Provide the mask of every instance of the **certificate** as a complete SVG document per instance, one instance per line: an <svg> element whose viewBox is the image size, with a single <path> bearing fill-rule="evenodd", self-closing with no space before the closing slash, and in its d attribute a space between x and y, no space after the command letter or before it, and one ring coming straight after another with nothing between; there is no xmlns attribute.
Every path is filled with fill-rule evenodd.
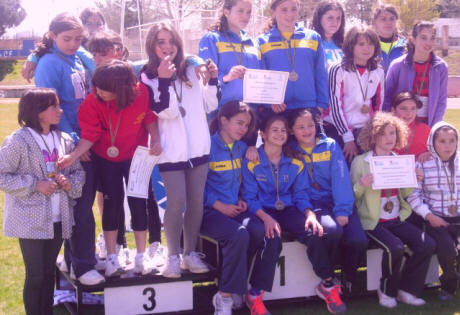
<svg viewBox="0 0 460 315"><path fill-rule="evenodd" d="M129 178L127 190L127 196L148 199L148 189L151 178L152 171L160 156L150 155L148 147L138 146L135 152L130 166L129 173Z"/></svg>
<svg viewBox="0 0 460 315"><path fill-rule="evenodd" d="M373 182L372 189L378 189L403 188L414 188L418 186L415 170L415 162L414 155L395 155L391 156L374 156L370 158L370 169L373 176Z"/></svg>
<svg viewBox="0 0 460 315"><path fill-rule="evenodd" d="M246 69L243 81L243 101L247 103L274 104L280 104L284 103L284 99L289 73L284 71L259 70L253 69Z"/></svg>

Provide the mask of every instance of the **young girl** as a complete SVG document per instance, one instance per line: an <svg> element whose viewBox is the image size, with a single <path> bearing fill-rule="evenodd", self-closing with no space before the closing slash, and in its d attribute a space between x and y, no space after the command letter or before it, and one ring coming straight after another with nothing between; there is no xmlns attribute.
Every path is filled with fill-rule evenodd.
<svg viewBox="0 0 460 315"><path fill-rule="evenodd" d="M334 272L332 256L336 245L341 236L341 231L332 223L333 219L326 215L321 217L321 224L317 219L309 199L310 181L303 163L299 160L291 157L294 152L287 144L288 136L288 122L282 115L272 115L261 122L261 134L264 144L258 148L259 156L259 163L245 161L243 168L243 199L247 202L249 211L263 221L265 228L265 237L269 239L280 238L282 229L294 234L298 241L307 246L307 253L316 275L322 279L316 289L317 295L326 301L328 309L331 313L345 312L346 308L340 297L340 287L333 282ZM274 273L267 273L264 278L272 284Z"/></svg>
<svg viewBox="0 0 460 315"><path fill-rule="evenodd" d="M164 220L165 233L168 251L168 257L162 273L164 277L177 278L181 276L180 268L189 270L194 273L203 273L209 270L195 250L203 213L203 196L208 168L208 162L210 151L210 136L206 118L206 112L210 112L217 107L217 95L218 91L217 70L215 64L211 61L208 66L212 74L209 83L205 86L197 78L192 67L186 67L184 60L184 53L182 41L178 34L169 24L160 23L153 26L149 31L146 41L146 50L150 59L141 76L142 82L147 85L150 90L152 109L159 119L159 128L163 153L158 163L161 176L164 183L168 202ZM180 256L180 240L182 229L184 236L184 249L181 262Z"/></svg>
<svg viewBox="0 0 460 315"><path fill-rule="evenodd" d="M58 95L63 112L57 128L69 134L77 144L80 139L80 129L77 119L78 110L80 105L87 93L89 84L85 69L80 59L76 54L77 49L79 48L84 37L84 29L78 18L66 13L62 13L55 17L52 21L47 32L37 47L36 54L41 57L35 73L35 84L39 87L46 87L55 89ZM70 254L70 259L77 278L83 285L95 285L105 280L94 268L96 263L95 254L95 225L92 207L94 201L95 187L94 169L90 159L90 153L86 153L81 157L82 165L86 174L86 178L81 198L77 198L74 210L75 225L72 236L69 242ZM70 261L66 261L69 266Z"/></svg>
<svg viewBox="0 0 460 315"><path fill-rule="evenodd" d="M327 68L328 68L334 63L341 61L343 56L342 47L344 39L345 21L344 9L340 3L336 1L322 1L317 6L313 14L312 29L319 33L321 35Z"/></svg>
<svg viewBox="0 0 460 315"><path fill-rule="evenodd" d="M232 304L232 296L245 294L251 314L259 314L256 310L265 308L262 301L262 291L271 290L273 280L267 281L264 276L273 274L281 248L281 244L278 239L264 239L264 224L254 215L247 211L247 203L239 196L242 177L241 165L247 146L241 140L247 132L254 128L255 116L246 104L236 101L232 101L223 105L211 125L212 137L209 170L205 190L205 209L201 229L201 233L219 241L222 248L223 261L218 293L212 298L216 314L231 314ZM248 264L256 253L256 259L252 271L250 282L252 289L247 292L247 276Z"/></svg>
<svg viewBox="0 0 460 315"><path fill-rule="evenodd" d="M421 108L422 104L412 91L408 91L406 92L402 92L396 95L391 105L391 110L394 115L404 121L409 128L409 135L406 147L399 149L395 149L394 151L399 154L413 154L417 160L427 160L427 155L431 156L427 148L427 142L430 132L430 127L422 122L418 122L416 119L417 108Z"/></svg>
<svg viewBox="0 0 460 315"><path fill-rule="evenodd" d="M299 17L299 4L297 0L272 0L270 7L272 20L268 27L268 31L257 38L262 58L262 67L270 70L289 71L289 77L283 104L272 104L271 109L276 113L301 108L313 108L318 115L328 107L329 102L327 88L327 71L324 59L324 54L321 35L296 23Z"/></svg>
<svg viewBox="0 0 460 315"><path fill-rule="evenodd" d="M407 143L407 128L403 121L388 113L378 112L366 125L359 135L358 142L365 152L354 159L351 168L352 183L359 215L364 228L372 243L383 249L381 282L377 291L380 305L389 308L394 308L397 304L396 300L412 305L424 305L425 301L419 298L422 292L431 256L434 251L436 244L431 237L425 235L420 229L405 221L412 211L410 206L405 200L414 189L410 188L376 190L372 189L373 176L370 172L370 157L375 156L392 156L394 148L400 149L405 147ZM403 266L404 245L408 246L412 253Z"/></svg>
<svg viewBox="0 0 460 315"><path fill-rule="evenodd" d="M422 21L415 24L412 31L412 35L407 46L408 53L394 60L389 68L386 80L385 99L383 109L389 111L391 102L395 95L402 91L413 91L421 101L423 105L417 112L417 120L421 121L431 126L437 122L442 120L446 109L447 95L447 87L448 71L446 63L439 57L434 54L436 30L432 22Z"/></svg>
<svg viewBox="0 0 460 315"><path fill-rule="evenodd" d="M104 209L102 217L102 222L107 251L105 275L109 277L120 274L122 270L119 263L115 248L120 215L123 210L123 201L124 197L123 178L127 184L131 160L138 145L146 146L149 134L151 138L151 153L158 155L161 151L157 131L156 118L149 108L149 95L145 86L138 84L130 65L121 61L115 60L97 67L93 80L94 91L84 100L79 111L79 123L82 129L82 137L75 150L60 161L60 166L64 168L92 148L92 158L97 170L101 191L104 195ZM148 274L152 269L147 263L144 255L146 238L147 221L146 204L145 199L128 197L128 203L131 211L132 221L137 250L135 260L134 273Z"/></svg>
<svg viewBox="0 0 460 315"><path fill-rule="evenodd" d="M6 138L0 150L0 189L5 192L4 216L3 230L6 237L18 237L26 271L23 295L23 302L27 314L52 314L56 259L64 239L70 238L74 222L72 206L73 200L80 197L85 176L78 160L65 170L55 167L58 157L69 153L73 148L73 141L68 135L57 130L57 125L62 114L58 97L53 89L31 89L22 96L19 105L18 121L21 128Z"/></svg>
<svg viewBox="0 0 460 315"><path fill-rule="evenodd" d="M392 61L401 56L405 51L406 41L398 32L397 22L399 17L399 15L395 7L390 4L382 4L374 10L372 23L375 30L379 37L381 50L381 54L379 56L381 64L386 74Z"/></svg>
<svg viewBox="0 0 460 315"><path fill-rule="evenodd" d="M459 284L458 270L456 266L457 252L455 242L460 234L460 212L458 206L459 195L458 190L460 183L460 174L458 156L458 132L455 127L445 122L439 122L432 127L428 142L429 151L433 159L416 164L424 173L424 178L419 187L408 197L408 201L418 216L420 225L437 243L436 252L442 270L440 298L446 300L454 298Z"/></svg>
<svg viewBox="0 0 460 315"><path fill-rule="evenodd" d="M343 46L344 57L341 63L333 65L329 70L329 84L330 110L324 121L330 123L325 125L326 133L337 141L343 148L343 152L349 164L360 151L356 143L356 139L360 130L366 123L375 111L380 110L383 101L384 87L384 71L379 67L377 57L380 52L380 48L377 35L371 28L353 27L346 34Z"/></svg>
<svg viewBox="0 0 460 315"><path fill-rule="evenodd" d="M292 112L289 118L289 128L295 139L290 144L301 156L311 183L311 188L309 192L309 196L315 210L317 216L329 216L334 218L333 227L343 230L341 242L343 251L340 261L345 275L344 288L350 291L352 284L356 284L356 272L361 259L365 254L367 247L367 239L354 206L354 200L348 168L341 149L335 140L320 133L319 122L310 111L304 109Z"/></svg>

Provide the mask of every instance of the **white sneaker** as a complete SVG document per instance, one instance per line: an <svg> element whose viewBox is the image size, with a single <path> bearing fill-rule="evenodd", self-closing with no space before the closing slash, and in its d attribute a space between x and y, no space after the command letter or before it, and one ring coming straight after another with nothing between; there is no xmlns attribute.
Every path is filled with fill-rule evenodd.
<svg viewBox="0 0 460 315"><path fill-rule="evenodd" d="M85 273L81 276L78 279L81 284L90 286L92 285L96 285L105 282L105 278L97 271L94 269L91 270Z"/></svg>
<svg viewBox="0 0 460 315"><path fill-rule="evenodd" d="M160 242L154 242L148 246L148 254L154 266L158 267L163 266L165 262L164 251L164 247L162 246Z"/></svg>
<svg viewBox="0 0 460 315"><path fill-rule="evenodd" d="M134 262L135 263L133 271L138 274L146 275L152 272L153 271L153 267L149 259L148 260L148 256L143 253L139 254L136 254Z"/></svg>
<svg viewBox="0 0 460 315"><path fill-rule="evenodd" d="M232 308L234 309L232 310L237 310L242 309L244 305L243 296L243 295L233 293L232 296L233 304Z"/></svg>
<svg viewBox="0 0 460 315"><path fill-rule="evenodd" d="M391 297L380 291L380 287L379 289L378 287L377 292L379 300L379 304L384 307L389 308L393 308L397 306L397 302L395 298Z"/></svg>
<svg viewBox="0 0 460 315"><path fill-rule="evenodd" d="M96 255L95 260L96 258L96 263L94 267L97 271L101 271L105 270L106 264L104 260L99 259L98 255Z"/></svg>
<svg viewBox="0 0 460 315"><path fill-rule="evenodd" d="M398 290L397 299L397 300L406 304L417 306L425 305L426 303L426 301L420 298L418 298L412 294L406 291L400 290Z"/></svg>
<svg viewBox="0 0 460 315"><path fill-rule="evenodd" d="M204 273L209 272L209 268L207 266L201 259L205 257L204 254L192 251L187 255L183 255L182 258L181 264L180 268L184 270L188 270L193 273Z"/></svg>
<svg viewBox="0 0 460 315"><path fill-rule="evenodd" d="M97 252L100 259L104 259L107 257L107 253L105 241L103 233L101 232L98 236L96 244L96 252Z"/></svg>
<svg viewBox="0 0 460 315"><path fill-rule="evenodd" d="M119 263L118 258L115 254L112 254L107 257L106 262L105 276L107 277L111 277L120 275L123 271L123 270Z"/></svg>
<svg viewBox="0 0 460 315"><path fill-rule="evenodd" d="M120 265L123 269L125 269L127 265L131 264L132 261L130 259L130 253L128 248L123 248L121 245L117 244L116 245L116 254L117 254Z"/></svg>
<svg viewBox="0 0 460 315"><path fill-rule="evenodd" d="M180 259L179 255L173 255L168 257L165 265L162 271L162 275L165 277L170 278L180 278L181 276L180 263Z"/></svg>
<svg viewBox="0 0 460 315"><path fill-rule="evenodd" d="M65 260L66 259L62 259L58 264L58 269L62 272L68 273L69 271L67 264Z"/></svg>
<svg viewBox="0 0 460 315"><path fill-rule="evenodd" d="M232 297L223 297L218 291L213 297L212 302L215 309L214 314L215 315L231 315L232 313L233 300Z"/></svg>

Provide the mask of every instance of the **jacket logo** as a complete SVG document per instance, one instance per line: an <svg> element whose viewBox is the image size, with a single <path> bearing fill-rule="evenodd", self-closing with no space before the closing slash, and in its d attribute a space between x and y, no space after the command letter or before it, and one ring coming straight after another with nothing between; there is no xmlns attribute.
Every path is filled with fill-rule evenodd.
<svg viewBox="0 0 460 315"><path fill-rule="evenodd" d="M256 177L256 181L265 182L267 182L267 177L263 174L257 174Z"/></svg>
<svg viewBox="0 0 460 315"><path fill-rule="evenodd" d="M323 151L325 152L318 153L314 153L313 156L313 162L319 162L326 161L330 161L331 155L330 151ZM305 162L310 163L311 161L309 156L308 155L304 155L304 158Z"/></svg>
<svg viewBox="0 0 460 315"><path fill-rule="evenodd" d="M289 175L283 175L281 179L282 182L287 183L289 180Z"/></svg>
<svg viewBox="0 0 460 315"><path fill-rule="evenodd" d="M145 112L137 116L133 124L136 125L141 124L146 114L145 113Z"/></svg>

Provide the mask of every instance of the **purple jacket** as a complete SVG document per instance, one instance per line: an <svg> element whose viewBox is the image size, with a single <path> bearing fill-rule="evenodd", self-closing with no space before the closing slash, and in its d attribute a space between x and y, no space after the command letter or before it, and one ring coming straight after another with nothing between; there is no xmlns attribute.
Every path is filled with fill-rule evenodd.
<svg viewBox="0 0 460 315"><path fill-rule="evenodd" d="M429 75L429 86L428 125L431 127L437 122L442 120L446 110L447 94L448 68L446 63L439 57L433 54ZM413 54L408 53L394 60L391 64L388 71L385 83L385 94L383 106L383 111L390 111L393 98L401 91L413 91L413 84L416 74L412 59Z"/></svg>

